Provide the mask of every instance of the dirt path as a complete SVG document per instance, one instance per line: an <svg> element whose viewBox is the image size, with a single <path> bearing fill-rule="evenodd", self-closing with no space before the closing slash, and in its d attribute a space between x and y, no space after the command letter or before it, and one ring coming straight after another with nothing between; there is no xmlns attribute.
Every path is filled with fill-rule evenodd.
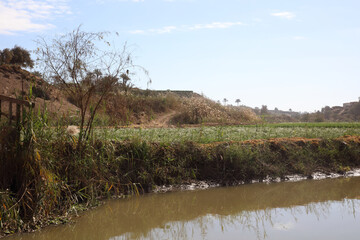
<svg viewBox="0 0 360 240"><path fill-rule="evenodd" d="M132 124L124 126L121 126L121 128L167 128L171 127L170 128L174 127L174 125L170 124L170 121L178 112L174 110L171 110L170 112L162 114L163 115L157 115L157 118L150 121L151 122L146 123L136 124ZM110 126L102 127L104 126L99 126L94 128L115 128L115 126Z"/></svg>
<svg viewBox="0 0 360 240"><path fill-rule="evenodd" d="M151 121L151 122L145 125L148 127L167 127L171 124L168 122L172 119L171 118L175 116L177 112L173 110L172 111L160 116L157 118Z"/></svg>

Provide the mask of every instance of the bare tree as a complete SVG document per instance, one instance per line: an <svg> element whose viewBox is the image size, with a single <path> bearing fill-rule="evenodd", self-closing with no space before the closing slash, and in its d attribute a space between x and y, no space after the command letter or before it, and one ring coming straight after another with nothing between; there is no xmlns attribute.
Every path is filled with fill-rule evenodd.
<svg viewBox="0 0 360 240"><path fill-rule="evenodd" d="M47 40L43 37L39 37L36 42L38 46L37 51L38 59L48 80L52 81L64 90L68 94L75 98L76 103L80 110L80 130L78 144L78 148L81 147L81 143L89 138L90 133L92 129L92 124L96 113L101 103L117 83L120 77L127 76L126 69L135 67L133 64L131 55L126 44L120 50L114 49L108 50L111 46L109 42L105 40L105 36L110 34L106 32L86 32L81 30L80 26L69 33L55 37L52 41Z"/></svg>

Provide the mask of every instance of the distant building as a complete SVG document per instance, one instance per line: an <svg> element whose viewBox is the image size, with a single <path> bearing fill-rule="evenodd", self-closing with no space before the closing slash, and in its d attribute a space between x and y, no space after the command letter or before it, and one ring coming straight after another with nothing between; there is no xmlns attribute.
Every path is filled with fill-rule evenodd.
<svg viewBox="0 0 360 240"><path fill-rule="evenodd" d="M359 103L357 102L350 102L348 103L343 103L343 107L346 108L344 107L349 107L353 105Z"/></svg>

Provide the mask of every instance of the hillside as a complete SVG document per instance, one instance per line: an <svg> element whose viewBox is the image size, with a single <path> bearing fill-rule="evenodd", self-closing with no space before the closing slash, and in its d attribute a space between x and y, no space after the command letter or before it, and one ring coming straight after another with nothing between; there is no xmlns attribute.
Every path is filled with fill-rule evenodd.
<svg viewBox="0 0 360 240"><path fill-rule="evenodd" d="M43 111L45 106L52 118L57 118L60 116L65 116L70 117L76 114L78 110L76 106L68 102L64 94L58 89L49 84L40 78L15 65L0 65L0 94L10 97L17 98L21 98L28 99L30 87L32 85L32 93L33 95L31 101L35 103L35 111ZM6 103L2 103L2 108L5 113L8 108Z"/></svg>
<svg viewBox="0 0 360 240"><path fill-rule="evenodd" d="M290 111L284 111L276 109L274 110L256 108L252 110L267 122L273 123L288 122L345 122L360 121L360 101L355 101L353 102L343 103L343 106L335 106L331 107L327 106L322 108L321 111L317 111L312 113L305 113Z"/></svg>
<svg viewBox="0 0 360 240"><path fill-rule="evenodd" d="M259 119L250 108L242 107L225 107L209 99L191 91L164 91L132 89L128 92L124 92L120 87L116 87L104 101L99 110L95 122L96 125L108 126L134 126L138 125L146 127L161 127L188 124L239 124L258 121ZM26 99L29 95L30 86L32 86L32 100L35 104L36 111L44 111L45 105L51 119L57 121L61 118L66 119L67 124L78 124L79 117L78 114L79 110L72 97L67 95L56 87L48 83L39 77L26 71L15 65L1 65L0 68L0 94L11 97L18 98L24 97ZM6 112L7 106L3 103L2 109Z"/></svg>

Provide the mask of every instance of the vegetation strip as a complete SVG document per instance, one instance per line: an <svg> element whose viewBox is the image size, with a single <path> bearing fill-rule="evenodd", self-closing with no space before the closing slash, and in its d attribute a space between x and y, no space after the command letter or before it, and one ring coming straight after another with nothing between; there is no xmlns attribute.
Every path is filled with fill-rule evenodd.
<svg viewBox="0 0 360 240"><path fill-rule="evenodd" d="M291 128L296 127L315 128L360 128L360 122L300 122L302 123L296 122L292 122L294 123L278 123L264 124L250 125L246 125L246 127L258 127L260 126L277 128L278 127Z"/></svg>
<svg viewBox="0 0 360 240"><path fill-rule="evenodd" d="M150 191L157 185L169 185L197 181L208 181L226 185L241 182L250 182L255 179L284 178L290 174L299 174L307 176L319 171L325 173L335 172L342 173L360 166L360 136L348 136L329 139L286 138L264 139L241 141L214 142L203 144L191 141L169 142L153 142L135 139L125 141L107 140L91 140L79 151L76 147L76 138L65 134L62 127L55 131L40 131L36 142L14 146L2 143L1 173L2 173L0 197L1 201L1 234L12 233L18 231L29 231L48 224L66 222L76 209L93 206L99 199L124 194L139 194ZM54 135L48 137L49 132Z"/></svg>
<svg viewBox="0 0 360 240"><path fill-rule="evenodd" d="M241 126L227 126L207 127L207 126L191 128L141 128L99 129L95 130L96 137L103 139L122 141L127 140L142 140L154 142L168 143L177 142L184 142L191 141L199 143L206 143L232 141L243 141L255 139L264 139L290 137L321 138L328 139L340 137L346 135L360 135L360 124L355 124L335 123L331 125L325 124L286 124L271 124L263 125Z"/></svg>

